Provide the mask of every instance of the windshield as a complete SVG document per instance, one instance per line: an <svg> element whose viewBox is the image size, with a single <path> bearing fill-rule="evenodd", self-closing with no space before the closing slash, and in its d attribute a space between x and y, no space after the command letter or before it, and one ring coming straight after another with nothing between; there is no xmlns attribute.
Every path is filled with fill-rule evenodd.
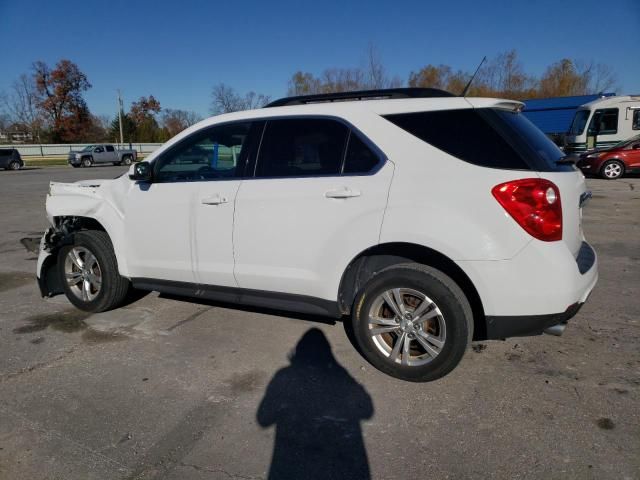
<svg viewBox="0 0 640 480"><path fill-rule="evenodd" d="M89 151L93 149L94 147L94 145L89 145L85 147L80 151Z"/></svg>
<svg viewBox="0 0 640 480"><path fill-rule="evenodd" d="M580 135L583 133L590 115L590 110L578 110L575 115L568 133L572 135Z"/></svg>

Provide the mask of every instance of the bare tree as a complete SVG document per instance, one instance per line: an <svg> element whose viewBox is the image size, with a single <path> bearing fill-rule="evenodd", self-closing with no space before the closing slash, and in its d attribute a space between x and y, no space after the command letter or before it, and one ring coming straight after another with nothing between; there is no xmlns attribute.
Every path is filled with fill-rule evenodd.
<svg viewBox="0 0 640 480"><path fill-rule="evenodd" d="M39 140L41 130L43 126L44 120L42 115L38 108L38 96L36 86L32 77L22 73L18 79L13 82L9 93L3 93L0 97L0 103L5 113L10 119L12 123L20 124L25 128L29 129L32 135Z"/></svg>
<svg viewBox="0 0 640 480"><path fill-rule="evenodd" d="M201 117L195 112L176 109L164 109L162 117L162 125L167 131L170 136L173 136L185 129L201 120Z"/></svg>
<svg viewBox="0 0 640 480"><path fill-rule="evenodd" d="M210 111L214 115L244 110L260 108L269 103L271 97L251 91L243 96L239 94L231 87L223 83L214 86L212 90L212 103Z"/></svg>
<svg viewBox="0 0 640 480"><path fill-rule="evenodd" d="M398 77L389 77L383 64L378 50L373 43L370 43L367 50L367 62L365 72L366 82L363 86L370 89L375 89L394 88L402 86L402 80Z"/></svg>

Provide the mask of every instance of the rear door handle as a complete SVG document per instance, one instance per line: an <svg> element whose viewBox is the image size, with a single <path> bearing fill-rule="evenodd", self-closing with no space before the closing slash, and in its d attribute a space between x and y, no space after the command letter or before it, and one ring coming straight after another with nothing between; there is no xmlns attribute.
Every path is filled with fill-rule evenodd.
<svg viewBox="0 0 640 480"><path fill-rule="evenodd" d="M202 204L207 205L218 205L226 203L228 203L228 199L218 194L216 194L211 196L203 198L201 201Z"/></svg>
<svg viewBox="0 0 640 480"><path fill-rule="evenodd" d="M325 192L325 198L332 198L341 199L348 198L357 197L361 195L361 192L358 190L352 189L348 187L342 187L342 188L331 190Z"/></svg>

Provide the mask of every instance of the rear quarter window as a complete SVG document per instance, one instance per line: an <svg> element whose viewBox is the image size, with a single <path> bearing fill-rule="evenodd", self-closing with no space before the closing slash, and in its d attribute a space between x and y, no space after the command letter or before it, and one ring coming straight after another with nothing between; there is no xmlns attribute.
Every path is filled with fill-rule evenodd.
<svg viewBox="0 0 640 480"><path fill-rule="evenodd" d="M462 109L389 115L384 117L399 127L435 147L461 160L483 167L518 170L553 171L574 170L572 165L559 165L555 162L564 156L563 152L525 117L519 113L495 109Z"/></svg>

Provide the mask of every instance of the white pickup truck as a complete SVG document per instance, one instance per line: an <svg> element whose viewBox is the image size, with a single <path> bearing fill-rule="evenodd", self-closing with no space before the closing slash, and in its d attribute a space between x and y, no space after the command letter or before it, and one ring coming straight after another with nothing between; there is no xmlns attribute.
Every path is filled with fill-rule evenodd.
<svg viewBox="0 0 640 480"><path fill-rule="evenodd" d="M137 159L137 151L133 149L117 149L111 144L98 144L96 145L89 145L79 151L71 151L68 156L68 163L74 167L89 167L95 164L113 163L115 165L119 165L123 164L128 166Z"/></svg>

